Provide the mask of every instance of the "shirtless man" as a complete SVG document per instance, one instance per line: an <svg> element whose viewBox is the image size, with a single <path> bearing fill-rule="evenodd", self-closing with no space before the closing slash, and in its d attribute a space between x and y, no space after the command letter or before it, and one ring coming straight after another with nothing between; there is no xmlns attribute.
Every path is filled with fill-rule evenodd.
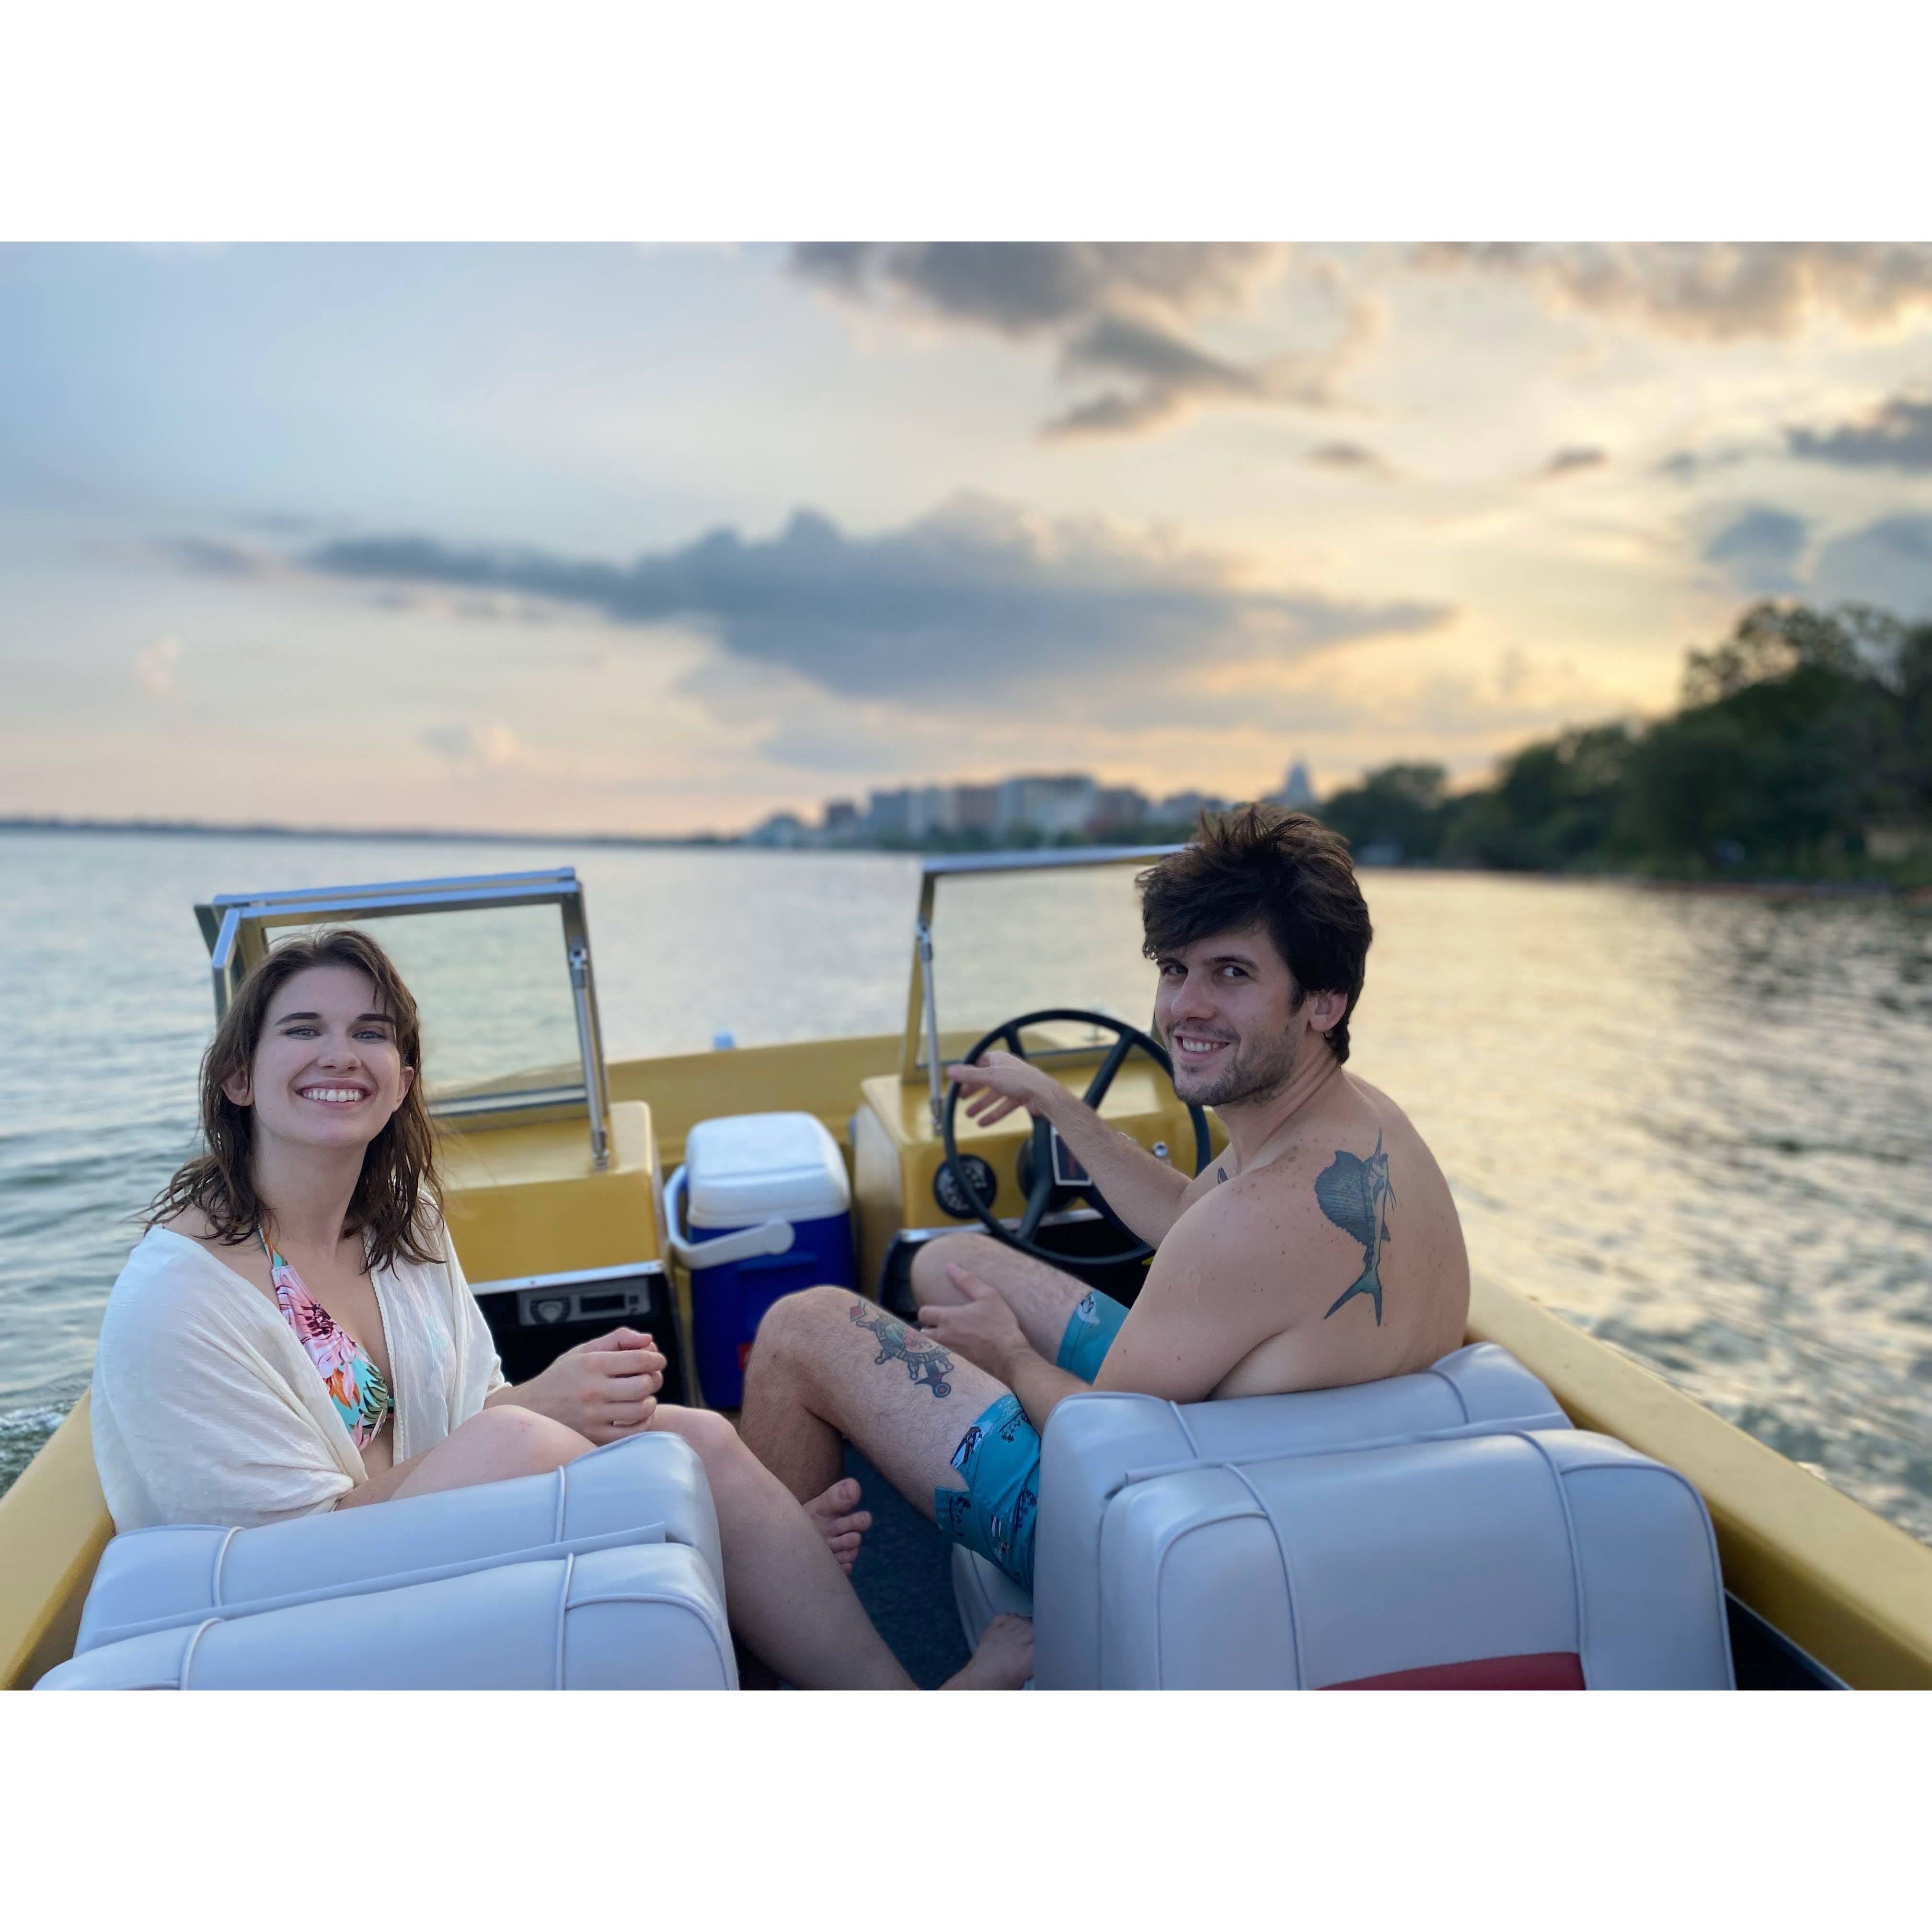
<svg viewBox="0 0 1932 1932"><path fill-rule="evenodd" d="M844 1289L818 1288L781 1300L765 1318L749 1363L740 1427L744 1439L800 1499L817 1496L839 1478L843 1436L944 1531L1030 1587L1041 1431L1060 1400L1090 1388L1144 1393L1183 1402L1346 1384L1420 1370L1463 1342L1469 1278L1459 1221L1444 1176L1414 1126L1388 1096L1345 1070L1371 927L1344 842L1306 815L1256 805L1204 823L1195 841L1141 878L1146 951L1158 970L1155 1023L1172 1055L1177 1094L1216 1111L1229 1137L1225 1152L1190 1180L1112 1128L1047 1072L1004 1052L949 1070L982 1124L1023 1107L1052 1123L1123 1221L1157 1250L1132 1310L985 1234L953 1233L926 1244L911 1270L920 1331Z"/></svg>

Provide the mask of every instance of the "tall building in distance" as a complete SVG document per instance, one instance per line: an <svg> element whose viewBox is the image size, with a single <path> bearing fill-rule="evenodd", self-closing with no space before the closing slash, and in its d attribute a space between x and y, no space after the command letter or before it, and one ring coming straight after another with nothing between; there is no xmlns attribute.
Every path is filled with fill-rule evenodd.
<svg viewBox="0 0 1932 1932"><path fill-rule="evenodd" d="M1098 790L1092 778L1083 773L1054 776L1025 776L1007 778L998 786L997 830L1004 834L1024 829L1048 838L1084 832L1094 811Z"/></svg>
<svg viewBox="0 0 1932 1932"><path fill-rule="evenodd" d="M1305 761L1298 758L1289 766L1280 790L1270 796L1269 801L1294 810L1312 811L1317 800Z"/></svg>

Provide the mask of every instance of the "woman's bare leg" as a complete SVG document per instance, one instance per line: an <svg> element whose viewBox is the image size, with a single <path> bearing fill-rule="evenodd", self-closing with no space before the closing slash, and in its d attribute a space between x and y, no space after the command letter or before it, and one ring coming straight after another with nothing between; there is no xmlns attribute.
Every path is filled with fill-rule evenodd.
<svg viewBox="0 0 1932 1932"><path fill-rule="evenodd" d="M727 1419L709 1412L660 1405L648 1426L677 1432L700 1456L717 1510L732 1622L749 1647L784 1678L802 1688L907 1689L915 1688L867 1616L826 1541L791 1494L750 1452ZM1014 1618L1021 1628L989 1631L974 1660L948 1688L1016 1688L1030 1672L1030 1624Z"/></svg>
<svg viewBox="0 0 1932 1932"><path fill-rule="evenodd" d="M400 1480L386 1493L393 1498L428 1493L549 1472L590 1451L592 1445L586 1438L560 1422L512 1405L500 1405L482 1410L460 1425L440 1443L412 1460ZM374 1490L382 1480L378 1477L365 1486Z"/></svg>

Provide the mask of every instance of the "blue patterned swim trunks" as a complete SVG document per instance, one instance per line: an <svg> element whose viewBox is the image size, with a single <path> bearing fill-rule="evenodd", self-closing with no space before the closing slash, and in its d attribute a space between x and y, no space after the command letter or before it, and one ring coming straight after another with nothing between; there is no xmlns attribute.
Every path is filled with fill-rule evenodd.
<svg viewBox="0 0 1932 1932"><path fill-rule="evenodd" d="M967 1485L964 1490L934 1488L934 1517L943 1534L982 1554L1024 1588L1032 1588L1041 1442L1016 1396L1008 1393L996 1400L965 1431L950 1460ZM1095 1290L1084 1296L1070 1316L1055 1358L1058 1366L1090 1384L1128 1312L1124 1305Z"/></svg>

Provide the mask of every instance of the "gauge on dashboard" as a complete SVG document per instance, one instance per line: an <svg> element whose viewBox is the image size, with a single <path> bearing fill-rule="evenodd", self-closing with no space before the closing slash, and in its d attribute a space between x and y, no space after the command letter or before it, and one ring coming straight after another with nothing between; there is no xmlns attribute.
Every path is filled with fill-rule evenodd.
<svg viewBox="0 0 1932 1932"><path fill-rule="evenodd" d="M974 1219L975 1210L963 1192L950 1165L942 1164L935 1174L932 1188L935 1201L942 1210L954 1219ZM986 1160L974 1154L961 1154L958 1163L966 1173L974 1194L982 1204L990 1207L998 1190L993 1169Z"/></svg>

